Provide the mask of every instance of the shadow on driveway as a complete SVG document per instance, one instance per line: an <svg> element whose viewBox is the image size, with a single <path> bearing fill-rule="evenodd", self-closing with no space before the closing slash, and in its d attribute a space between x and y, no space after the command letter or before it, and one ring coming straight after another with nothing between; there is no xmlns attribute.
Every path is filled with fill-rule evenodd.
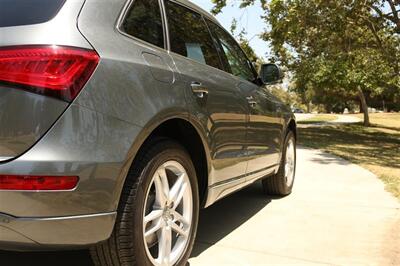
<svg viewBox="0 0 400 266"><path fill-rule="evenodd" d="M271 202L275 198L268 198L263 195L260 181L256 183L216 203L210 207L201 211L198 231L196 243L193 251L191 257L196 257L230 233L248 220ZM0 265L11 266L81 266L93 266L88 251L48 252L30 252L24 253L0 251Z"/></svg>
<svg viewBox="0 0 400 266"><path fill-rule="evenodd" d="M6 266L93 266L91 261L90 256L88 251L79 251L57 252L29 252L25 253L0 251L0 264Z"/></svg>
<svg viewBox="0 0 400 266"><path fill-rule="evenodd" d="M267 197L263 194L261 182L256 182L256 183L219 201L208 208L200 211L200 218L198 231L195 245L191 257L196 257L240 226L247 221L265 207L272 201L280 198Z"/></svg>

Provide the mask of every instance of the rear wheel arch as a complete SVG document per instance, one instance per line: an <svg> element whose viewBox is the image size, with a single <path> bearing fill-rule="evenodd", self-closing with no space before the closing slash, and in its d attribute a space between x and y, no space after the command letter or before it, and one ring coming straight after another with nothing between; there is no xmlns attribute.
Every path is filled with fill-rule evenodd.
<svg viewBox="0 0 400 266"><path fill-rule="evenodd" d="M207 143L201 136L198 129L184 117L176 116L171 118L162 120L159 123L145 126L141 133L138 135L137 140L131 149L125 168L122 172L121 180L123 180L116 203L118 205L119 203L123 187L125 185L128 171L131 167L135 167L136 159L152 145L156 142L165 139L170 139L175 141L182 145L188 152L195 167L198 183L200 202L201 206L205 202L208 183L208 175L210 167L209 162L210 162Z"/></svg>

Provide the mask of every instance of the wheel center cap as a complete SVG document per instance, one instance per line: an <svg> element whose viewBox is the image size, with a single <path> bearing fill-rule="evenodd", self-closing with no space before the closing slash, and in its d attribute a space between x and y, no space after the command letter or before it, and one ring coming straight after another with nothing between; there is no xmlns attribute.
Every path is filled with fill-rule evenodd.
<svg viewBox="0 0 400 266"><path fill-rule="evenodd" d="M162 216L165 221L169 221L173 220L173 217L171 209L168 206L164 208Z"/></svg>

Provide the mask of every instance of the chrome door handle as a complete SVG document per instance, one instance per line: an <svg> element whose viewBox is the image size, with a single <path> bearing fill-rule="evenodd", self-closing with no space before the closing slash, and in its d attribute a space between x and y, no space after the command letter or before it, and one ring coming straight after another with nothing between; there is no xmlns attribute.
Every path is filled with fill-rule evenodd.
<svg viewBox="0 0 400 266"><path fill-rule="evenodd" d="M257 102L255 101L248 101L248 102L251 107L255 107L257 104Z"/></svg>
<svg viewBox="0 0 400 266"><path fill-rule="evenodd" d="M257 104L258 103L254 100L253 96L250 96L246 97L246 98L248 102L251 107L255 107Z"/></svg>
<svg viewBox="0 0 400 266"><path fill-rule="evenodd" d="M208 89L201 84L202 83L197 82L193 82L192 84L191 82L191 88L193 93L199 98L203 98L209 93Z"/></svg>

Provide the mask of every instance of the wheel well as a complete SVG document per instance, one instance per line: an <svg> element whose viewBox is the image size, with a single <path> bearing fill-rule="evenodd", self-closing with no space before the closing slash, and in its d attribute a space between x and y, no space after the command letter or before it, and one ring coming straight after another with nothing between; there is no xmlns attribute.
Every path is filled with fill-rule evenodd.
<svg viewBox="0 0 400 266"><path fill-rule="evenodd" d="M295 120L292 119L289 123L287 130L287 131L291 131L294 133L296 140L297 138L297 129Z"/></svg>
<svg viewBox="0 0 400 266"><path fill-rule="evenodd" d="M194 126L185 120L181 119L172 119L164 122L155 129L146 140L146 142L154 138L166 137L175 141L181 144L188 152L190 156L195 168L198 181L199 195L200 199L200 203L203 203L205 199L208 182L208 174L207 159L203 143L200 136Z"/></svg>

